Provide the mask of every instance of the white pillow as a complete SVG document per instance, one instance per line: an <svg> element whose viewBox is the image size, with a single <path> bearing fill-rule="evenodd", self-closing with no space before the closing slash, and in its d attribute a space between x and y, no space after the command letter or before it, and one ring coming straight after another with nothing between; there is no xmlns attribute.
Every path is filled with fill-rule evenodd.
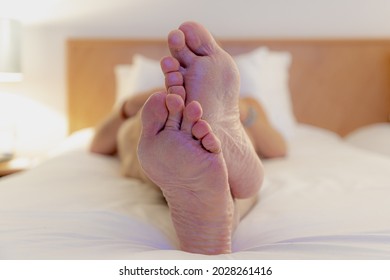
<svg viewBox="0 0 390 280"><path fill-rule="evenodd" d="M155 88L162 88L164 85L164 76L161 70L159 61L148 58L139 54L135 54L133 58L133 64L127 65L118 65L114 68L116 80L116 104L121 104L127 98L136 94L142 93Z"/></svg>
<svg viewBox="0 0 390 280"><path fill-rule="evenodd" d="M292 106L288 84L289 72L289 67L291 63L291 55L286 52L276 52L268 50L266 47L260 47L254 51L234 57L240 72L241 80L241 86L240 90L242 96L252 96L261 102L272 124L287 140L293 136L296 124L296 121L292 111ZM116 69L117 89L117 103L123 101L126 97L149 90L164 86L164 77L161 70L159 61L147 58L138 54L134 56L133 65L121 65ZM126 75L132 75L132 77L126 77Z"/></svg>
<svg viewBox="0 0 390 280"><path fill-rule="evenodd" d="M382 154L390 156L390 123L378 123L376 124L368 125L364 127L358 129L354 131L345 137L345 139L348 143L360 148L361 148Z"/></svg>
<svg viewBox="0 0 390 280"><path fill-rule="evenodd" d="M135 79L134 88L135 93L141 93L152 89L164 87L165 79L160 66L160 62L156 60L148 58L142 55L136 54L133 59L133 62L136 69L134 75Z"/></svg>
<svg viewBox="0 0 390 280"><path fill-rule="evenodd" d="M114 69L115 74L116 92L116 99L115 104L116 106L122 104L126 98L133 95L135 91L134 89L135 79L135 65L133 64L129 64L131 65L125 64L127 65L116 65Z"/></svg>

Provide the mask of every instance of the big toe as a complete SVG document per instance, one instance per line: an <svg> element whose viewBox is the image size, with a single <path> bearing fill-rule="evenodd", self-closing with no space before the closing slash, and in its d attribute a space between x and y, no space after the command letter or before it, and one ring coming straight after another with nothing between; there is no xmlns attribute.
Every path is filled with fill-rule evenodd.
<svg viewBox="0 0 390 280"><path fill-rule="evenodd" d="M218 47L217 43L209 31L205 27L200 24L196 22L185 22L178 28L184 33L186 44L196 55L203 56L211 55Z"/></svg>
<svg viewBox="0 0 390 280"><path fill-rule="evenodd" d="M168 44L170 52L173 57L177 59L180 64L180 65L185 67L189 65L196 56L188 47L186 43L185 35L184 34L181 30L177 29L172 31L171 31L168 36Z"/></svg>
<svg viewBox="0 0 390 280"><path fill-rule="evenodd" d="M142 129L142 135L147 137L151 137L157 135L164 127L168 117L168 111L166 107L166 98L167 94L164 92L157 92L150 96L144 105L142 111L141 115Z"/></svg>

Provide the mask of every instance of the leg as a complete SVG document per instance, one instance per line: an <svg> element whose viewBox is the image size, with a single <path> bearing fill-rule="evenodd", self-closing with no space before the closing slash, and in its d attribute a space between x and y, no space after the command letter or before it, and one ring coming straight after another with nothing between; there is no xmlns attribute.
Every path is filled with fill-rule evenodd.
<svg viewBox="0 0 390 280"><path fill-rule="evenodd" d="M123 108L125 115L129 118L135 116L140 110L143 106L147 99L154 93L163 89L161 88L154 88L156 89L152 89L145 92L139 93L135 95L124 101Z"/></svg>
<svg viewBox="0 0 390 280"><path fill-rule="evenodd" d="M240 117L247 133L252 142L255 149L258 155L263 158L269 158L284 157L287 152L287 145L282 135L275 129L273 127L268 120L266 115L260 103L256 99L250 98L242 98L239 103L240 109Z"/></svg>
<svg viewBox="0 0 390 280"><path fill-rule="evenodd" d="M119 130L117 137L118 155L120 160L121 166L121 172L123 176L134 178L140 180L153 186L155 186L153 182L149 179L143 171L139 163L137 155L137 148L141 131L141 114L139 111L134 117L130 118L123 124Z"/></svg>
<svg viewBox="0 0 390 280"><path fill-rule="evenodd" d="M186 105L195 100L200 103L204 112L203 119L208 122L217 136L221 140L223 153L228 169L231 192L235 198L249 198L257 193L262 183L263 177L263 170L262 165L246 132L240 121L239 108L239 76L237 68L231 56L219 47L209 32L198 24L190 22L181 25L179 29L171 32L168 37L168 42L172 57L164 59L172 66L175 59L184 78L184 84L186 92Z"/></svg>
<svg viewBox="0 0 390 280"><path fill-rule="evenodd" d="M227 170L221 149L221 145L218 139L206 122L201 120L202 110L199 102L192 102L185 106L183 99L179 95L160 92L149 98L142 110L142 130L138 150L138 157L143 170L154 183L161 188L171 211L171 215L180 243L181 249L187 251L195 253L212 254L229 253L231 249L231 240L234 206L229 187Z"/></svg>

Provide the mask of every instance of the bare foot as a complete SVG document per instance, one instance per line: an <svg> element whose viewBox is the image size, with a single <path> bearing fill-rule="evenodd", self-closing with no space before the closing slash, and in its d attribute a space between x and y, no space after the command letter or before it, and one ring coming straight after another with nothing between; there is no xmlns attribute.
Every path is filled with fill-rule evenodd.
<svg viewBox="0 0 390 280"><path fill-rule="evenodd" d="M207 254L218 254L231 252L231 239L234 207L228 183L227 169L221 150L221 144L206 121L200 119L202 115L202 109L199 103L195 101L185 106L183 98L178 94L168 94L161 91L152 95L147 101L142 110L142 131L138 148L138 155L139 161L145 173L160 188L167 201L171 212L171 216L180 242L181 249L189 252Z"/></svg>
<svg viewBox="0 0 390 280"><path fill-rule="evenodd" d="M229 177L229 181L232 193L235 198L247 198L256 194L261 186L263 178L263 167L240 121L239 108L239 74L232 57L220 48L209 32L202 26L193 22L188 22L181 25L178 29L171 32L168 37L168 43L172 57L162 60L162 67L167 79L172 71L180 71L184 79L184 85L186 93L186 105L195 100L201 104L204 113L202 118L209 123L217 137L221 140L223 154L226 161Z"/></svg>

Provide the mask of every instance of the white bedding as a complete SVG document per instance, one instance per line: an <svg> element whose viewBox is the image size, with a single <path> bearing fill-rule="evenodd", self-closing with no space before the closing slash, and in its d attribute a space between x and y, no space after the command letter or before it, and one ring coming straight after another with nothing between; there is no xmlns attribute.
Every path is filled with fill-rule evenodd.
<svg viewBox="0 0 390 280"><path fill-rule="evenodd" d="M85 149L90 133L83 133L72 137L61 148L61 153L57 153L36 168L26 172L0 179L0 259L204 259L390 259L390 159L350 146L332 133L312 127L299 125L294 138L289 141L289 158L265 161L266 179L259 194L260 200L249 215L242 221L233 236L233 253L228 255L206 256L191 254L177 250L177 242L166 205L158 192L136 180L123 178L119 175L119 163L117 159L91 154Z"/></svg>
<svg viewBox="0 0 390 280"><path fill-rule="evenodd" d="M345 139L347 142L357 147L364 149L381 154L386 156L390 156L390 123L377 123L362 127L354 131L346 136Z"/></svg>

